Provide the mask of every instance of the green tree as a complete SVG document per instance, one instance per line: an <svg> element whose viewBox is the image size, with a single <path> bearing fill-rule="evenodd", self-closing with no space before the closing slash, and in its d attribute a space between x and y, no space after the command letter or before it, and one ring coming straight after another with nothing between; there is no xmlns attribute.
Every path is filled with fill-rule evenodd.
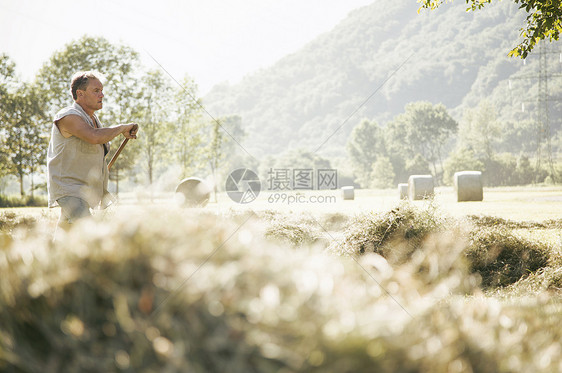
<svg viewBox="0 0 562 373"><path fill-rule="evenodd" d="M171 145L171 141L173 130L173 126L170 115L174 112L173 105L173 90L170 80L159 70L151 70L146 73L141 81L142 94L141 99L141 103L137 106L142 112L143 123L141 135L139 138L139 144L143 157L143 165L147 175L148 182L152 186L157 168L161 164L167 164L171 157L172 152Z"/></svg>
<svg viewBox="0 0 562 373"><path fill-rule="evenodd" d="M225 156L225 160L223 169L232 170L236 168L255 168L257 169L259 162L249 154L246 151L242 144L247 135L242 123L242 118L237 115L231 115L223 118L221 122L224 135L223 151Z"/></svg>
<svg viewBox="0 0 562 373"><path fill-rule="evenodd" d="M10 164L8 159L7 140L7 129L9 118L9 112L8 108L12 100L12 99L9 93L11 91L16 78L15 75L15 63L5 54L0 54L0 178L3 178L11 173Z"/></svg>
<svg viewBox="0 0 562 373"><path fill-rule="evenodd" d="M562 27L562 8L560 1L546 0L513 0L516 4L520 4L519 8L527 13L526 24L520 30L522 41L508 53L511 56L519 56L522 58L526 58L540 40L558 40ZM416 0L422 4L420 10L423 8L430 9L437 9L442 3L452 2L452 0ZM467 11L472 11L482 9L487 3L491 3L493 0L465 0L468 5Z"/></svg>
<svg viewBox="0 0 562 373"><path fill-rule="evenodd" d="M211 140L209 143L207 153L212 176L214 184L214 193L215 203L217 200L217 188L216 186L218 182L217 177L217 172L220 165L224 157L222 146L223 142L223 134L221 128L221 124L220 120L215 120L211 122Z"/></svg>
<svg viewBox="0 0 562 373"><path fill-rule="evenodd" d="M61 50L54 53L48 61L43 64L36 76L36 83L43 97L49 113L53 115L60 109L73 103L70 91L70 78L78 71L95 70L103 74L105 78L104 85L104 109L99 112L100 118L114 120L122 116L121 111L125 114L134 106L128 103L136 97L133 93L137 84L135 76L139 64L138 53L129 47L125 46L112 44L104 38L84 36L80 39L69 43Z"/></svg>
<svg viewBox="0 0 562 373"><path fill-rule="evenodd" d="M370 186L376 188L384 189L385 188L391 188L394 184L395 175L392 164L389 158L384 156L379 156L373 165L372 169L371 178L371 182Z"/></svg>
<svg viewBox="0 0 562 373"><path fill-rule="evenodd" d="M288 189L293 189L298 184L303 183L306 187L303 189L313 189L319 187L318 183L320 182L318 174L318 170L325 170L332 169L330 161L314 152L308 151L301 148L288 150L276 157L272 156L267 156L262 159L259 165L259 176L263 183L261 188L272 190L274 189L273 184L281 181L281 176L288 184Z"/></svg>
<svg viewBox="0 0 562 373"><path fill-rule="evenodd" d="M505 186L516 185L518 184L517 175L517 158L511 154L507 153L500 153L502 154L497 154L491 159L483 159L485 170L483 177L485 183L490 186ZM542 174L536 173L537 177L537 181L542 182L546 176L546 174Z"/></svg>
<svg viewBox="0 0 562 373"><path fill-rule="evenodd" d="M476 108L467 110L464 115L460 125L458 142L461 147L474 149L473 150L477 158L492 159L496 149L500 141L502 133L501 129L501 125L497 120L495 108L487 101L481 101Z"/></svg>
<svg viewBox="0 0 562 373"><path fill-rule="evenodd" d="M9 89L12 84L16 81L15 70L15 64L10 58L7 54L3 53L0 56L0 95L5 94Z"/></svg>
<svg viewBox="0 0 562 373"><path fill-rule="evenodd" d="M418 154L433 166L433 175L438 181L441 175L437 167L438 163L442 171L443 168L442 162L445 146L452 136L457 130L458 124L448 113L444 105L441 104L433 105L429 102L421 101L407 104L405 107L405 112L395 117L389 125L390 139L394 148L401 148L401 153L405 155L405 159L412 159Z"/></svg>
<svg viewBox="0 0 562 373"><path fill-rule="evenodd" d="M241 116L233 115L220 118L211 122L209 131L210 135L208 144L205 150L215 184L218 185L221 181L218 176L218 170L224 170L231 171L233 167L240 168L245 167L257 169L257 165L254 158L245 151L241 144L246 134L242 126Z"/></svg>
<svg viewBox="0 0 562 373"><path fill-rule="evenodd" d="M46 125L47 119L33 88L24 83L15 93L8 93L3 102L3 134L2 151L6 156L7 163L6 167L8 172L18 177L21 197L25 196L24 185L24 176L31 175L31 187L30 191L32 198L34 189L33 174L44 161L48 144Z"/></svg>
<svg viewBox="0 0 562 373"><path fill-rule="evenodd" d="M201 119L201 105L200 100L196 98L198 89L196 84L192 78L185 76L180 87L174 91L174 100L176 108L176 117L175 122L176 126L173 145L174 149L174 158L181 168L181 178L192 176L200 170L204 168L205 158L205 148L204 143L206 126Z"/></svg>
<svg viewBox="0 0 562 373"><path fill-rule="evenodd" d="M379 155L385 155L385 144L383 130L376 121L362 120L360 124L353 128L347 144L347 149L351 162L352 168L359 184L367 188L370 184L370 179L373 166Z"/></svg>
<svg viewBox="0 0 562 373"><path fill-rule="evenodd" d="M301 149L292 149L287 151L281 156L276 159L274 166L275 168L300 169L331 169L330 161L312 152Z"/></svg>
<svg viewBox="0 0 562 373"><path fill-rule="evenodd" d="M405 164L405 170L408 177L411 175L422 175L431 174L429 164L420 154L416 154L413 158L408 159ZM406 179L403 181L407 181L407 177Z"/></svg>
<svg viewBox="0 0 562 373"><path fill-rule="evenodd" d="M104 105L103 115L102 117L105 122L118 124L134 122L142 122L142 119L139 99L141 95L140 90L140 81L135 74L140 70L140 63L138 59L138 53L127 47L123 46L114 46L115 52L121 63L116 65L110 75L106 75L108 78L109 88L104 90L110 99L107 105ZM136 140L128 143L126 150L122 151L111 169L110 176L110 180L114 181L116 186L116 193L119 194L119 182L122 176L122 172L126 172L132 169L136 162L140 149L139 143ZM114 141L107 158L111 159L120 145Z"/></svg>
<svg viewBox="0 0 562 373"><path fill-rule="evenodd" d="M424 163L426 170L428 162L418 155L412 158L409 152L404 145L405 129L403 126L398 126L394 121L387 124L384 133L384 141L387 152L386 153L393 167L395 175L395 183L406 183L411 172L408 168L411 164L413 160L420 160Z"/></svg>
<svg viewBox="0 0 562 373"><path fill-rule="evenodd" d="M516 170L517 178L517 184L521 185L525 185L533 183L534 177L536 173L528 157L522 154L519 158L517 162L517 172Z"/></svg>
<svg viewBox="0 0 562 373"><path fill-rule="evenodd" d="M537 149L537 124L535 120L526 119L528 120L514 121L502 121L501 126L501 142L497 144L498 148L498 151L507 152L511 152L518 151L528 155L534 154Z"/></svg>

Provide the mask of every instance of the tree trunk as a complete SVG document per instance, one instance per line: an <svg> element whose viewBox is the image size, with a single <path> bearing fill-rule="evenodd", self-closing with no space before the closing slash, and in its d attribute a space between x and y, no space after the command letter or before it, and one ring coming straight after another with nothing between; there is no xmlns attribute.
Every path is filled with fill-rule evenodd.
<svg viewBox="0 0 562 373"><path fill-rule="evenodd" d="M437 148L437 152L438 158L439 163L441 172L441 179L443 179L444 171L443 161L442 160L440 148Z"/></svg>
<svg viewBox="0 0 562 373"><path fill-rule="evenodd" d="M432 165L434 170L434 174L435 180L436 185L439 185L438 178L437 170L436 166L436 162L434 161L432 161Z"/></svg>
<svg viewBox="0 0 562 373"><path fill-rule="evenodd" d="M22 198L25 196L23 184L23 176L24 178L23 172L19 172L19 178L20 190L20 194Z"/></svg>
<svg viewBox="0 0 562 373"><path fill-rule="evenodd" d="M148 164L148 171L149 181L149 185L152 185L153 181L153 172L152 161L153 160L149 159Z"/></svg>
<svg viewBox="0 0 562 373"><path fill-rule="evenodd" d="M213 191L215 202L216 203L218 203L217 194L216 179L215 168L216 170L214 162L211 159L210 166L211 170L213 179Z"/></svg>
<svg viewBox="0 0 562 373"><path fill-rule="evenodd" d="M33 200L34 197L34 185L33 170L30 174L31 182L30 195Z"/></svg>

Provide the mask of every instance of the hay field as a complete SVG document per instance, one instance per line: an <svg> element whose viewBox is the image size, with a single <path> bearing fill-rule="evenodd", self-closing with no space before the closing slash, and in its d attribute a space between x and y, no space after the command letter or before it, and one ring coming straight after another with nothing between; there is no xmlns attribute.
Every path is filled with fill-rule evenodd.
<svg viewBox="0 0 562 373"><path fill-rule="evenodd" d="M435 192L435 203L440 206L444 213L459 217L466 215L487 215L501 217L507 219L540 221L562 217L562 187L522 187L484 188L484 200L480 202L457 202L455 193L452 187L436 187ZM230 209L242 210L251 209L255 211L272 210L286 212L339 213L350 215L370 211L382 212L393 208L399 201L398 190L387 190L355 189L355 200L343 200L340 190L330 191L306 191L298 193L304 197L305 204L294 200L271 197L277 194L285 194L292 197L296 193L292 191L286 193L262 192L255 201L249 204L243 205L232 202L226 194L219 194L218 204L212 202L208 207L222 211ZM309 201L309 197L320 197L336 197L336 202L328 201L314 203ZM126 198L127 203L135 203L131 195ZM412 201L418 205L424 205L426 201Z"/></svg>
<svg viewBox="0 0 562 373"><path fill-rule="evenodd" d="M312 204L312 192L302 194L301 202L289 203L265 193L252 203L239 206L223 194L204 208L187 209L179 207L171 195L161 194L151 199L123 194L121 203L73 227L53 242L52 235L59 211L40 209L0 209L0 371L15 372L481 372L562 372L562 190L554 188L512 188L484 190L484 201L457 203L451 188L437 189L434 201L399 202L398 191L356 190L354 201L343 201L338 191L323 194L337 199Z"/></svg>

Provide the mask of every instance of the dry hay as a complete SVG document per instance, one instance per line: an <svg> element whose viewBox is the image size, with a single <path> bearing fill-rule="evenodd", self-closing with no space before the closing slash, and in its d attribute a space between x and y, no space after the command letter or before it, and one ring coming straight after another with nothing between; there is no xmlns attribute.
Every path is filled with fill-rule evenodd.
<svg viewBox="0 0 562 373"><path fill-rule="evenodd" d="M473 224L480 227L503 227L513 229L562 229L562 219L549 219L541 222L533 221L516 221L495 216L483 215L467 215L466 218Z"/></svg>
<svg viewBox="0 0 562 373"><path fill-rule="evenodd" d="M10 211L5 211L0 213L0 233L9 233L18 228L22 228L31 229L36 225L37 221L34 217L18 214L14 212Z"/></svg>
<svg viewBox="0 0 562 373"><path fill-rule="evenodd" d="M348 255L360 255L373 252L381 255L392 264L401 264L408 260L424 246L424 242L433 235L445 232L454 232L459 242L466 242L463 254L467 260L469 271L478 275L484 288L501 287L516 283L531 274L548 265L549 257L553 249L550 244L532 241L519 236L506 227L497 226L491 227L476 226L463 228L463 222L447 218L432 204L420 209L408 202L404 202L387 213L371 214L364 214L357 217L348 226L343 240L330 248L337 253Z"/></svg>
<svg viewBox="0 0 562 373"><path fill-rule="evenodd" d="M297 218L284 216L278 216L278 217L270 221L264 233L266 238L282 241L298 247L311 245L317 243L321 240L322 236L320 231L321 227L313 220L307 219L307 221L301 218Z"/></svg>
<svg viewBox="0 0 562 373"><path fill-rule="evenodd" d="M337 253L348 255L358 255L368 253L376 253L381 255L392 263L403 263L421 243L431 234L442 232L446 226L454 223L449 221L439 212L434 204L430 204L423 209L419 209L410 202L406 201L399 204L393 209L388 212L380 213L367 213L357 216L349 223L345 232L345 239L330 249Z"/></svg>
<svg viewBox="0 0 562 373"><path fill-rule="evenodd" d="M444 228L442 219L431 211L410 211L405 208L379 217L383 227L373 227L373 236L382 237L388 250L393 249L384 232L419 238L419 246L410 256L393 265L376 253L355 254L354 258L334 256L303 246L298 250L262 239L261 218L252 212L233 216L220 216L179 209L141 210L122 216L117 212L111 222L92 220L76 225L60 242L52 243L50 238L31 234L24 240L16 239L0 247L0 371L29 372L240 372L442 372L550 372L562 369L560 301L551 297L526 298L524 305L478 296L474 275L469 274L459 237L445 231L436 236L427 233Z"/></svg>
<svg viewBox="0 0 562 373"><path fill-rule="evenodd" d="M508 229L502 228L490 228L484 229L480 228L470 232L470 244L465 252L471 264L471 270L478 273L482 278L482 286L486 288L506 286L515 283L529 275L548 265L549 253L553 251L549 245L528 240L515 234Z"/></svg>

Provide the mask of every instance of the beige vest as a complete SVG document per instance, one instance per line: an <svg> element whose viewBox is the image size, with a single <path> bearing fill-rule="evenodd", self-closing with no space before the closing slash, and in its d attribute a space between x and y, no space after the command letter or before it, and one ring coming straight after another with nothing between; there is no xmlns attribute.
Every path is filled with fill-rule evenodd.
<svg viewBox="0 0 562 373"><path fill-rule="evenodd" d="M62 135L56 124L59 120L68 115L78 115L92 127L101 127L99 120L94 116L98 126L96 126L92 120L85 112L79 104L75 103L59 111L54 117L47 157L47 183L49 199L49 207L54 207L58 205L56 200L62 197L69 196L79 197L86 201L91 208L96 208L103 200L102 207L106 206L111 197L107 191L108 179L108 170L105 158L104 144L91 144L73 136L66 138Z"/></svg>

